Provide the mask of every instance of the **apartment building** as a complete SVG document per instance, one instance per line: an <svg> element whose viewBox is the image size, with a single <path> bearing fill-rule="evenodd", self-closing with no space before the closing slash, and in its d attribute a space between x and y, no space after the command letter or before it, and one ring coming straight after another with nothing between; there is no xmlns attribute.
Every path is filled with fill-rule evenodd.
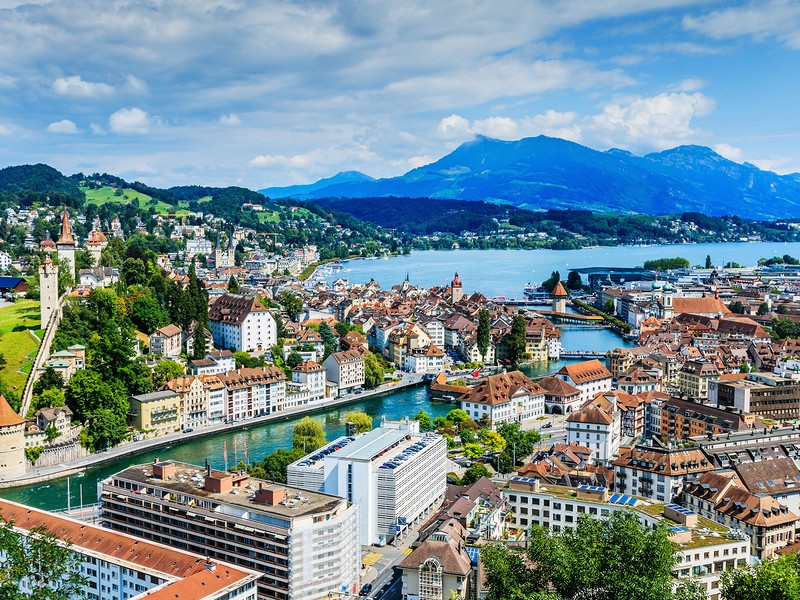
<svg viewBox="0 0 800 600"><path fill-rule="evenodd" d="M309 360L303 362L292 370L292 381L286 383L286 392L281 410L311 403L323 401L327 396L327 371L323 366L313 361Z"/></svg>
<svg viewBox="0 0 800 600"><path fill-rule="evenodd" d="M614 393L600 394L567 417L566 424L566 438L568 445L573 443L584 446L594 451L596 461L601 464L609 462L617 456L621 441L621 412L616 405L617 398Z"/></svg>
<svg viewBox="0 0 800 600"><path fill-rule="evenodd" d="M615 470L614 487L615 491L639 496L657 502L670 502L678 498L683 490L686 481L692 480L699 475L713 470L713 466L701 450L694 448L685 449L681 448L637 445L633 447L621 449L619 458L612 463Z"/></svg>
<svg viewBox="0 0 800 600"><path fill-rule="evenodd" d="M286 393L285 374L282 370L276 367L261 367L257 368L244 368L215 375L225 387L226 419L238 420L251 418L262 415L271 414L279 411L285 400Z"/></svg>
<svg viewBox="0 0 800 600"><path fill-rule="evenodd" d="M735 408L740 411L780 422L794 420L800 418L800 381L770 373L750 373L743 379L710 381L708 399L710 404L714 406Z"/></svg>
<svg viewBox="0 0 800 600"><path fill-rule="evenodd" d="M360 562L358 507L333 496L260 481L243 474L234 474L188 464L156 459L153 463L133 466L107 478L101 485L102 523L104 527L216 560L222 560L263 574L257 587L258 599L311 600L324 599L343 590L358 593Z"/></svg>
<svg viewBox="0 0 800 600"><path fill-rule="evenodd" d="M590 400L598 393L610 391L612 386L612 373L597 359L565 365L554 375L570 384L581 391L581 404Z"/></svg>
<svg viewBox="0 0 800 600"><path fill-rule="evenodd" d="M710 382L719 378L720 374L718 368L713 363L703 360L687 360L680 370L678 376L678 383L680 391L691 399L704 400L708 399Z"/></svg>
<svg viewBox="0 0 800 600"><path fill-rule="evenodd" d="M127 423L137 431L150 431L157 435L172 433L181 429L181 401L180 394L170 389L145 394L135 395L129 398L130 409Z"/></svg>
<svg viewBox="0 0 800 600"><path fill-rule="evenodd" d="M494 428L506 422L521 422L526 419L539 417L545 415L545 390L519 371L513 371L489 376L474 387L465 392L459 399L460 408L468 413L474 421L488 420Z"/></svg>
<svg viewBox="0 0 800 600"><path fill-rule="evenodd" d="M0 500L0 513L5 521L14 523L14 531L25 538L34 528L43 527L69 545L79 559L81 575L87 579L77 600L165 600L179 598L191 598L195 600L256 600L256 582L260 576L259 572L209 558L206 553L191 553L80 521L5 500ZM23 579L18 582L20 592L31 594L32 590L30 581Z"/></svg>
<svg viewBox="0 0 800 600"><path fill-rule="evenodd" d="M735 473L728 472L708 472L687 483L683 496L684 503L691 509L706 517L727 527L742 532L750 538L750 554L758 560L762 560L775 554L777 550L794 542L796 527L800 518L786 507L770 496L763 494L754 494L744 488Z"/></svg>
<svg viewBox="0 0 800 600"><path fill-rule="evenodd" d="M757 422L756 416L744 414L734 409L724 409L708 405L676 398L672 398L661 404L661 429L660 434L667 442L674 443L696 437L704 437L751 429Z"/></svg>
<svg viewBox="0 0 800 600"><path fill-rule="evenodd" d="M365 381L365 376L364 355L358 350L349 350L351 351L337 352L333 353L321 364L326 368L328 380L334 382L338 388L340 395L362 388Z"/></svg>
<svg viewBox="0 0 800 600"><path fill-rule="evenodd" d="M383 545L404 534L409 527L423 519L440 505L446 491L446 441L442 436L432 433L420 434L416 420L397 424L397 428L379 427L356 438L341 438L291 464L288 469L288 483L293 486L338 496L360 507L360 543Z"/></svg>
<svg viewBox="0 0 800 600"><path fill-rule="evenodd" d="M157 330L149 336L149 350L150 354L158 354L165 357L172 356L176 356L181 355L183 335L183 330L175 325L170 324Z"/></svg>
<svg viewBox="0 0 800 600"><path fill-rule="evenodd" d="M677 544L678 561L674 569L675 576L681 578L694 578L706 592L709 600L720 600L719 581L720 574L729 568L746 566L749 562L749 540L746 535L732 533L727 528L678 505L670 503L653 503L622 494L610 494L606 487L585 485L571 488L548 484L545 490L535 478L513 477L500 485L513 511L513 520L508 525L520 529L525 529L534 524L550 528L555 531L576 527L580 515L585 514L598 518L605 518L617 511L633 511L644 525L653 526L665 521L670 527L671 533L670 539Z"/></svg>
<svg viewBox="0 0 800 600"><path fill-rule="evenodd" d="M260 303L257 297L226 293L214 301L209 310L209 325L214 341L215 346L222 349L228 349L232 348L236 351L264 351L268 350L277 343L277 325L272 313Z"/></svg>

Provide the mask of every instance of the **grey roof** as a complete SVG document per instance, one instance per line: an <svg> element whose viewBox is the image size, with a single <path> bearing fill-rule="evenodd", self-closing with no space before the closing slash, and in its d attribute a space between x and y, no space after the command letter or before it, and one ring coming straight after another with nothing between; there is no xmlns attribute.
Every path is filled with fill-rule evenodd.
<svg viewBox="0 0 800 600"><path fill-rule="evenodd" d="M164 390L145 394L136 395L131 397L133 399L143 403L147 402L160 400L177 396L180 395L171 390Z"/></svg>
<svg viewBox="0 0 800 600"><path fill-rule="evenodd" d="M376 428L359 437L353 442L333 453L329 456L341 459L346 459L368 461L388 448L402 440L409 435L409 431L381 428Z"/></svg>

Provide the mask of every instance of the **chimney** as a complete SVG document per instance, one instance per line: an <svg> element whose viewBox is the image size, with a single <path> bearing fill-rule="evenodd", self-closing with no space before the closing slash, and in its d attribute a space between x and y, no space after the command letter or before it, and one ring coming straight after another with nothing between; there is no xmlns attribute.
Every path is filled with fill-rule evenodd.
<svg viewBox="0 0 800 600"><path fill-rule="evenodd" d="M270 506L278 504L286 497L286 488L279 486L262 487L261 484L255 495L255 501Z"/></svg>
<svg viewBox="0 0 800 600"><path fill-rule="evenodd" d="M215 572L216 570L216 563L212 562L212 561L210 557L206 557L204 564L204 568L210 571L211 572Z"/></svg>

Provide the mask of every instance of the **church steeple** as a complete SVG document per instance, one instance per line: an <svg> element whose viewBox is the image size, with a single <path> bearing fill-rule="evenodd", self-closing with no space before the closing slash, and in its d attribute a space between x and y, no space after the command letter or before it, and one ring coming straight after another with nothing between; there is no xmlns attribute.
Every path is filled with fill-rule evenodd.
<svg viewBox="0 0 800 600"><path fill-rule="evenodd" d="M61 232L60 235L56 245L75 245L76 243L72 234L68 211L65 208L62 214Z"/></svg>

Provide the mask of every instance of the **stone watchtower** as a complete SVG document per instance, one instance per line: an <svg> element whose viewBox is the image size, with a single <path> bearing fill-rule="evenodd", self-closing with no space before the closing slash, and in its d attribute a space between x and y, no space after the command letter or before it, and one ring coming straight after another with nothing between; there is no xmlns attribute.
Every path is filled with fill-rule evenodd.
<svg viewBox="0 0 800 600"><path fill-rule="evenodd" d="M566 311L566 300L569 295L561 282L559 281L551 293L552 299L552 312L565 313Z"/></svg>
<svg viewBox="0 0 800 600"><path fill-rule="evenodd" d="M51 261L49 256L39 268L40 300L40 307L41 329L46 329L52 315L58 308L58 277L59 267Z"/></svg>
<svg viewBox="0 0 800 600"><path fill-rule="evenodd" d="M65 208L62 214L61 234L56 244L59 260L63 268L69 269L74 281L76 277L75 260L75 255L76 243L74 239L69 221L69 213Z"/></svg>
<svg viewBox="0 0 800 600"><path fill-rule="evenodd" d="M4 479L24 475L26 471L24 428L25 421L13 410L4 397L0 394L0 478Z"/></svg>

